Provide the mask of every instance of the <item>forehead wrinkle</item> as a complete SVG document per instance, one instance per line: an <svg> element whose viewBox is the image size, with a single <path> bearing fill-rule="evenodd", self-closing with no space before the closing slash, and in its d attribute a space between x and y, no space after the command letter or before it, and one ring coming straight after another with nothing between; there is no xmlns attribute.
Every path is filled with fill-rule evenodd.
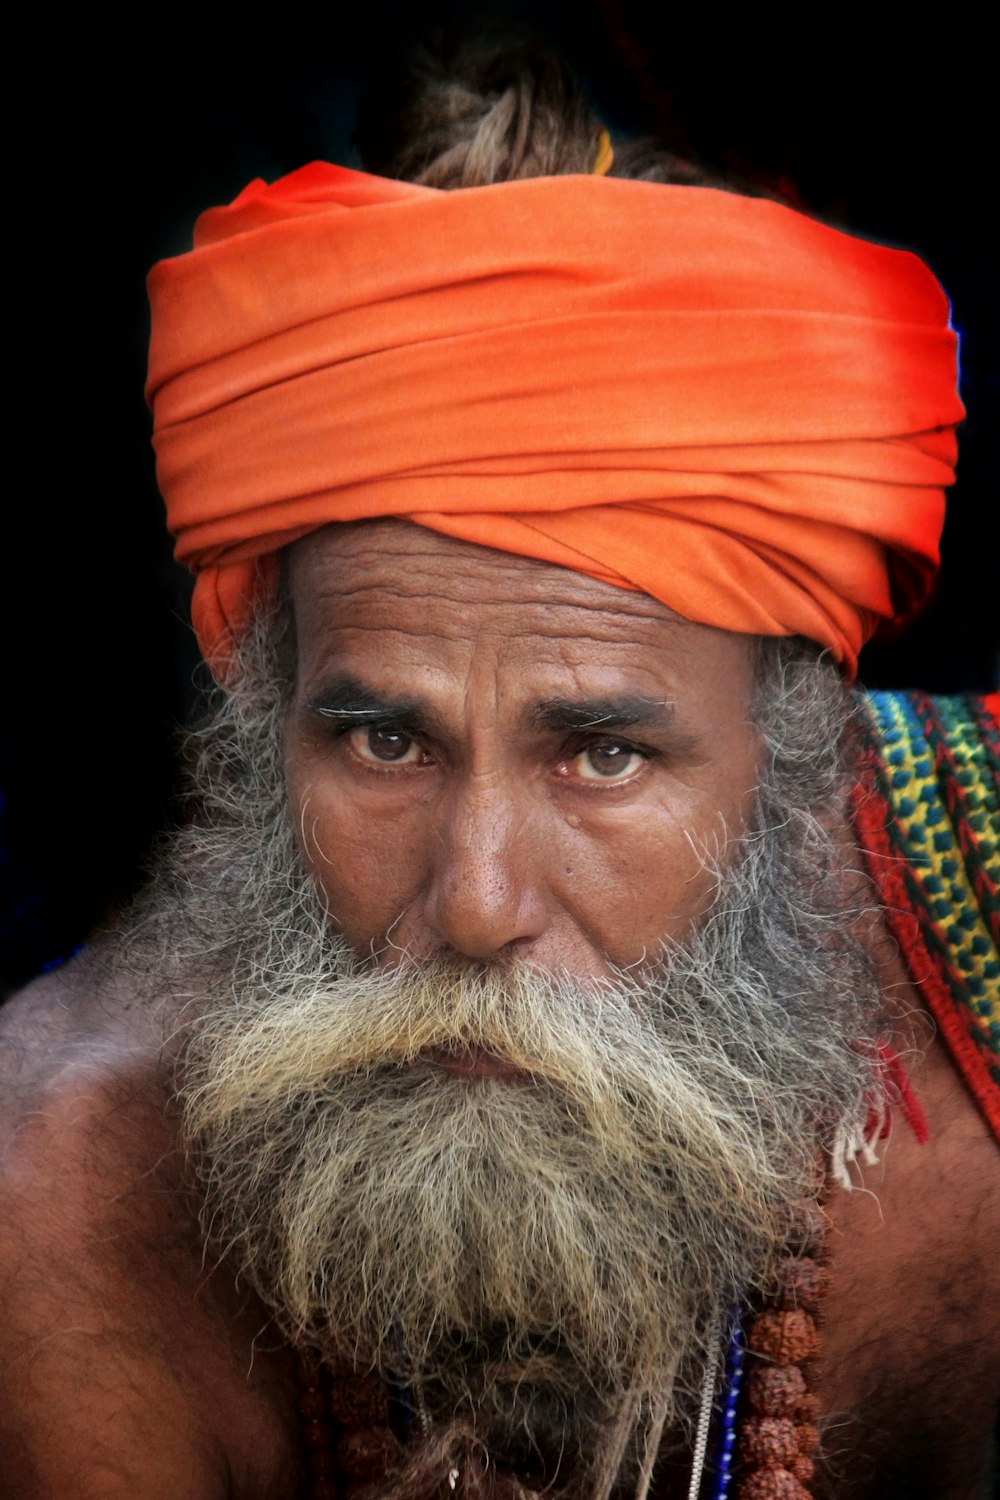
<svg viewBox="0 0 1000 1500"><path fill-rule="evenodd" d="M302 612L300 642L303 663L323 657L359 667L373 659L408 679L415 666L434 666L450 677L459 701L470 701L475 679L468 676L470 667L501 674L503 681L487 684L485 676L478 678L479 703L523 707L526 698L592 698L625 693L671 698L693 686L708 692L700 663L706 638L727 634L684 619L645 594L623 590L555 566L452 541L405 523L367 523L344 537L320 533L297 544L292 593ZM729 644L719 659L730 670L733 652Z"/></svg>
<svg viewBox="0 0 1000 1500"><path fill-rule="evenodd" d="M406 522L371 522L359 527L329 527L291 546L292 564L303 563L313 591L325 596L348 598L364 592L381 592L401 599L452 598L459 604L466 603L465 588L480 589L486 584L493 590L506 578L510 583L494 596L497 606L523 607L528 602L555 609L567 608L652 619L664 624L687 624L665 605L638 591L623 589L562 567L445 538ZM293 566L292 572L303 576L300 566Z"/></svg>
<svg viewBox="0 0 1000 1500"><path fill-rule="evenodd" d="M411 690L418 679L436 700L443 691L467 718L470 714L496 716L513 709L523 721L542 727L532 705L548 701L644 700L648 703L674 701L685 652L675 639L652 639L635 621L611 618L605 633L582 627L596 622L574 619L575 630L557 628L557 622L546 622L541 629L511 630L504 621L488 621L471 630L467 608L450 621L428 608L412 626L397 619L322 619L313 633L315 645L302 660L302 687L308 690L336 666L369 681L373 665L378 685Z"/></svg>
<svg viewBox="0 0 1000 1500"><path fill-rule="evenodd" d="M469 600L457 592L370 588L362 584L348 592L331 585L314 591L304 602L318 617L323 633L340 630L404 635L411 639L428 638L475 640L493 637L508 643L543 641L568 644L619 644L647 648L645 627L670 630L670 650L683 639L690 622L660 617L653 610L613 610L601 605L518 597ZM420 606L420 617L412 625L398 618L380 618L381 607L397 604L409 607L416 601ZM524 623L524 611L538 613L527 628ZM365 618L365 604L369 604L377 618ZM510 611L517 611L516 623L511 624Z"/></svg>
<svg viewBox="0 0 1000 1500"><path fill-rule="evenodd" d="M423 579L381 579L357 581L351 585L333 579L311 584L305 596L311 602L332 605L367 597L378 603L394 602L411 603L414 599L425 603L435 600L462 608L468 608L468 592L482 587L476 580L466 577L444 577L436 571ZM622 602L581 598L568 594L559 598L551 590L512 590L508 593L494 593L487 599L475 599L477 610L535 608L546 612L569 611L650 621L675 629L682 629L690 623L674 615L656 601L643 594L622 590Z"/></svg>

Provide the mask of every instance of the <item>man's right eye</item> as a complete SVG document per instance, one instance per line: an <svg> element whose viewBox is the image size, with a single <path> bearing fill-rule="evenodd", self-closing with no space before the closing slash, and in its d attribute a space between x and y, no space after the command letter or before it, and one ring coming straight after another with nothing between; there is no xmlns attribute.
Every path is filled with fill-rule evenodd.
<svg viewBox="0 0 1000 1500"><path fill-rule="evenodd" d="M403 730L363 724L352 729L347 736L351 750L362 761L371 765L423 764L426 754L417 741Z"/></svg>

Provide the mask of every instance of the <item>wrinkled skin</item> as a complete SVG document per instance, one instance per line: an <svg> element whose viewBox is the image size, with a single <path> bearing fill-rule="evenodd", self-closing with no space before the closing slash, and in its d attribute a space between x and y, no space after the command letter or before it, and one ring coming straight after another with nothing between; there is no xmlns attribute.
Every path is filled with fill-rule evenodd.
<svg viewBox="0 0 1000 1500"><path fill-rule="evenodd" d="M449 949L485 961L512 951L581 975L639 961L664 936L682 932L704 909L712 880L702 864L738 835L756 773L757 745L748 721L751 655L746 641L680 621L655 602L569 574L390 524L332 529L297 546L289 570L302 670L287 728L287 771L304 853L348 942L384 962ZM109 988L87 955L13 1000L0 1016L0 1092L5 1147L0 1185L0 1304L5 1352L0 1365L0 1472L14 1497L289 1500L302 1492L302 1455L289 1356L268 1332L266 1316L222 1268L207 1273L191 1205L184 1194L167 1078L179 1003L168 993L141 1009L121 979ZM996 1148L941 1048L913 1016L920 1004L875 913L863 931L897 1016L896 1048L919 1047L907 1060L932 1133L923 1149L898 1123L883 1165L864 1169L866 1193L838 1194L830 1203L833 1284L826 1305L822 1391L834 1472L823 1493L841 1500L987 1500L986 1462L998 1384L999 1224ZM567 704L614 699L619 721L567 725ZM391 704L378 724L354 687L330 697L331 677L347 672ZM658 1500L688 1493L684 1463L658 1482ZM361 708L353 727L318 710Z"/></svg>
<svg viewBox="0 0 1000 1500"><path fill-rule="evenodd" d="M346 938L360 952L405 949L418 959L443 950L488 962L513 952L547 969L588 977L640 961L667 936L680 937L705 909L712 884L701 855L717 856L740 830L756 777L757 739L748 721L752 680L752 640L691 624L647 597L527 560L450 542L417 527L384 523L315 534L292 549L290 580L298 637L300 673L286 740L287 773L303 851Z"/></svg>

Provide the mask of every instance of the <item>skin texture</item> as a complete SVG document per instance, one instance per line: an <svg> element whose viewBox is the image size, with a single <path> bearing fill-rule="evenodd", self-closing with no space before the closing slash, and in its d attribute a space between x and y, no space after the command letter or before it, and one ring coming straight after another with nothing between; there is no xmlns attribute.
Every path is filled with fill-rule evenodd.
<svg viewBox="0 0 1000 1500"><path fill-rule="evenodd" d="M751 656L747 642L679 621L653 601L538 565L476 551L397 524L333 530L297 545L288 568L303 669L287 728L287 777L305 854L348 941L390 963L402 947L419 957L446 948L486 961L515 951L583 975L638 961L666 934L680 932L703 910L711 883L697 850L720 852L738 832L756 773L757 747L748 719ZM15 1499L294 1500L302 1493L302 1453L290 1361L255 1304L225 1270L206 1267L181 1167L167 1083L180 1006L167 994L153 1008L135 1006L123 975L109 989L98 949L32 987L0 1011L0 1475ZM1000 1303L1000 1201L995 1144L927 1023L912 1022L920 1004L876 915L864 932L899 1022L894 1038L928 1118L932 1141L922 1148L898 1119L882 1166L863 1169L861 1191L830 1198L832 1285L826 1307L821 1393L836 1473L816 1495L851 1500L986 1500L988 1450L1000 1375L995 1310ZM624 697L675 705L670 722L561 727L538 721L537 705ZM395 704L371 740L372 697L350 721L317 710L353 705L330 681L347 673ZM658 1480L656 1500L687 1494L686 1460ZM420 710L419 723L399 720L399 699Z"/></svg>
<svg viewBox="0 0 1000 1500"><path fill-rule="evenodd" d="M487 962L512 954L582 977L640 962L667 936L680 936L704 910L712 882L702 856L718 857L740 831L757 768L757 737L748 722L752 676L751 640L691 624L647 597L528 560L455 543L417 527L391 522L321 531L293 547L289 574L301 671L286 734L286 771L303 853L323 891L332 917L359 953L406 950L419 959L444 950Z"/></svg>

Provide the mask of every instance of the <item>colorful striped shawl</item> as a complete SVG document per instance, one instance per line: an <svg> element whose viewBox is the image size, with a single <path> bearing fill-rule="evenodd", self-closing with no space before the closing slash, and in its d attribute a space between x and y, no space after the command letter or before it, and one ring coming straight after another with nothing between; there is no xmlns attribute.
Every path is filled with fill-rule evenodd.
<svg viewBox="0 0 1000 1500"><path fill-rule="evenodd" d="M996 1136L1000 1141L1000 723L1000 696L931 697L921 693L875 692L861 695L861 772L854 802L855 826L868 868L911 979L933 1015L943 1039Z"/></svg>

